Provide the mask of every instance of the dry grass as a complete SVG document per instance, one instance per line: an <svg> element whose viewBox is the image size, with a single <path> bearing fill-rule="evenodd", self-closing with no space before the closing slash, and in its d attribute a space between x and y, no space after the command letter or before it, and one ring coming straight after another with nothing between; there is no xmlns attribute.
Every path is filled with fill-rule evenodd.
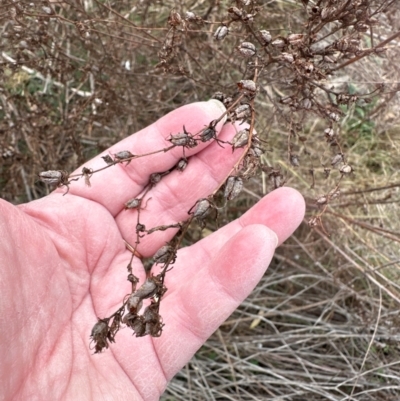
<svg viewBox="0 0 400 401"><path fill-rule="evenodd" d="M293 401L398 400L400 392L399 308L400 304L399 210L400 192L400 100L397 93L400 83L398 42L389 43L385 59L374 55L349 66L329 84L367 94L375 84L385 83L385 90L368 104L350 106L339 126L341 144L355 172L341 181L341 197L330 203L322 218L323 226L311 231L305 224L278 251L268 272L254 292L171 382L163 400L256 400ZM81 7L69 2L51 3L22 1L26 14L40 15L35 18L27 16L11 21L4 4L0 12L2 33L2 82L0 120L0 192L2 197L17 204L45 195L49 191L35 178L38 172L54 168L71 170L113 143L148 124L168 111L182 104L209 98L215 90L230 90L243 75L243 67L233 51L226 50L237 44L243 32L238 30L222 44L217 44L211 38L229 2L213 3L200 2L190 6L200 15L206 15L211 3L215 6L208 19L216 23L189 30L166 73L156 68L159 58L157 54L168 31L166 20L173 8L183 15L190 5L169 0L162 3L118 1L110 10L108 3L86 0ZM335 151L327 146L323 133L326 123L313 115L304 119L301 131L307 140L294 143L301 162L299 167L290 166L287 153L288 129L276 113L270 95L280 90L278 73L264 89L267 96L257 99L257 131L267 142L263 164L281 168L288 185L298 188L307 198L309 218L319 211L315 199L331 190L336 184L335 170L326 180L324 173ZM284 31L290 22L292 30L301 25L302 8L299 1L273 1L264 6L265 27L276 33ZM245 191L222 216L227 221L245 211L273 187L266 172L248 181ZM373 30L370 40L380 42L400 28L400 12L397 5ZM65 20L49 19L42 7L52 6ZM24 27L23 33L15 29L19 20ZM316 183L313 189L310 170L314 171ZM182 65L188 72L179 72Z"/></svg>

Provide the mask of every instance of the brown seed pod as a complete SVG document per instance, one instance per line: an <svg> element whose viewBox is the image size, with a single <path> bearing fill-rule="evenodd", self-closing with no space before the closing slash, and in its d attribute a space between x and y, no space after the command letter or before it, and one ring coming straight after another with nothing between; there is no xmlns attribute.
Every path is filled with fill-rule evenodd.
<svg viewBox="0 0 400 401"><path fill-rule="evenodd" d="M90 179L93 174L93 170L91 168L83 167L82 169L82 173L85 179L85 186L86 184L89 188L91 186Z"/></svg>
<svg viewBox="0 0 400 401"><path fill-rule="evenodd" d="M238 49L240 53L243 57L249 58L254 56L256 53L256 48L254 44L250 42L243 42L239 45Z"/></svg>
<svg viewBox="0 0 400 401"><path fill-rule="evenodd" d="M229 30L226 25L222 25L218 27L214 35L214 38L217 40L222 40L228 35L229 31Z"/></svg>
<svg viewBox="0 0 400 401"><path fill-rule="evenodd" d="M176 166L176 169L180 171L184 171L186 168L188 164L188 160L185 158L183 158L179 160Z"/></svg>
<svg viewBox="0 0 400 401"><path fill-rule="evenodd" d="M227 180L225 185L224 196L228 201L234 198L239 195L243 188L243 180L239 177L234 176L230 176Z"/></svg>
<svg viewBox="0 0 400 401"><path fill-rule="evenodd" d="M232 140L232 144L234 149L243 147L243 146L247 145L249 136L249 129L245 129L236 133Z"/></svg>
<svg viewBox="0 0 400 401"><path fill-rule="evenodd" d="M146 231L146 228L144 224L140 223L139 222L136 226L136 231L138 232L142 232Z"/></svg>
<svg viewBox="0 0 400 401"><path fill-rule="evenodd" d="M300 166L299 156L295 154L291 154L290 157L290 162L292 166L296 167Z"/></svg>
<svg viewBox="0 0 400 401"><path fill-rule="evenodd" d="M160 173L154 173L150 175L150 182L153 186L154 185L160 182L162 177L162 174Z"/></svg>
<svg viewBox="0 0 400 401"><path fill-rule="evenodd" d="M335 155L332 159L331 164L332 166L336 166L343 161L343 154L341 153L339 153Z"/></svg>
<svg viewBox="0 0 400 401"><path fill-rule="evenodd" d="M106 165L110 165L114 163L114 161L111 157L110 155L108 155L100 157L108 164Z"/></svg>
<svg viewBox="0 0 400 401"><path fill-rule="evenodd" d="M288 35L287 39L290 45L295 46L302 44L304 36L303 34L292 34Z"/></svg>
<svg viewBox="0 0 400 401"><path fill-rule="evenodd" d="M257 87L255 82L251 80L241 80L241 81L237 83L239 89L244 92L251 94L255 94Z"/></svg>
<svg viewBox="0 0 400 401"><path fill-rule="evenodd" d="M249 150L249 154L253 156L258 158L265 153L265 150L258 146L259 145L253 144L252 145Z"/></svg>
<svg viewBox="0 0 400 401"><path fill-rule="evenodd" d="M130 151L124 150L125 151L116 152L118 153L114 154L115 159L119 161L123 161L130 158L134 156Z"/></svg>
<svg viewBox="0 0 400 401"><path fill-rule="evenodd" d="M138 296L134 293L135 294L131 294L127 302L127 308L129 312L133 314L137 314L140 310L142 307L143 303L142 298Z"/></svg>
<svg viewBox="0 0 400 401"><path fill-rule="evenodd" d="M176 258L176 253L173 247L167 245L162 247L155 253L153 257L155 265L156 264L162 264L168 262L169 259L171 263L175 263L174 262Z"/></svg>
<svg viewBox="0 0 400 401"><path fill-rule="evenodd" d="M331 128L326 128L324 131L325 136L328 142L333 140L335 136L335 134L333 128L329 127Z"/></svg>
<svg viewBox="0 0 400 401"><path fill-rule="evenodd" d="M261 30L259 31L260 37L261 39L264 44L264 45L268 45L271 42L272 38L271 33L269 31L265 30Z"/></svg>
<svg viewBox="0 0 400 401"><path fill-rule="evenodd" d="M141 337L145 335L145 325L144 318L141 316L134 314L129 313L123 317L123 323L130 327L133 331L135 333L136 337Z"/></svg>
<svg viewBox="0 0 400 401"><path fill-rule="evenodd" d="M205 217L212 208L212 206L211 202L207 199L201 199L200 198L194 206L194 207L190 209L188 213L199 219L201 219Z"/></svg>
<svg viewBox="0 0 400 401"><path fill-rule="evenodd" d="M278 38L271 42L271 44L272 46L278 49L284 48L286 45L286 43L284 39L282 38Z"/></svg>
<svg viewBox="0 0 400 401"><path fill-rule="evenodd" d="M125 210L130 209L134 209L140 206L141 202L142 199L138 198L134 198L129 200L125 203Z"/></svg>
<svg viewBox="0 0 400 401"><path fill-rule="evenodd" d="M212 124L211 124L205 129L204 129L200 135L200 138L201 142L206 142L214 138L216 138L216 133L215 126Z"/></svg>
<svg viewBox="0 0 400 401"><path fill-rule="evenodd" d="M151 336L152 337L160 337L162 333L162 329L164 325L163 326L162 322L149 322L151 323L146 323L146 326L145 333Z"/></svg>
<svg viewBox="0 0 400 401"><path fill-rule="evenodd" d="M192 11L187 11L185 14L185 19L188 21L194 21L196 20L196 16L195 13L191 12Z"/></svg>
<svg viewBox="0 0 400 401"><path fill-rule="evenodd" d="M345 164L339 169L340 173L345 174L351 174L353 171L353 169L349 164Z"/></svg>
<svg viewBox="0 0 400 401"><path fill-rule="evenodd" d="M317 198L316 202L318 206L322 206L326 204L328 201L328 200L327 196L323 195L322 195Z"/></svg>
<svg viewBox="0 0 400 401"><path fill-rule="evenodd" d="M332 112L328 114L328 116L332 121L337 122L341 119L340 118L339 114L335 113L336 112Z"/></svg>
<svg viewBox="0 0 400 401"><path fill-rule="evenodd" d="M64 172L60 170L50 170L39 173L39 177L41 181L49 185L60 185L62 181Z"/></svg>
<svg viewBox="0 0 400 401"><path fill-rule="evenodd" d="M186 130L183 126L184 132L173 135L168 139L173 145L178 146L182 146L190 148L197 146L197 142Z"/></svg>
<svg viewBox="0 0 400 401"><path fill-rule="evenodd" d="M155 281L150 278L148 278L142 285L133 295L135 297L139 297L137 298L144 299L149 298L155 295L157 291L157 285Z"/></svg>
<svg viewBox="0 0 400 401"><path fill-rule="evenodd" d="M251 110L250 105L246 104L245 104L238 106L234 111L234 118L238 120L244 119L250 116L251 112Z"/></svg>
<svg viewBox="0 0 400 401"><path fill-rule="evenodd" d="M158 309L159 307L157 303L153 303L148 306L145 309L143 313L143 317L145 322L147 323L151 322L155 323L160 321L161 319L161 317L159 313L158 314Z"/></svg>
<svg viewBox="0 0 400 401"><path fill-rule="evenodd" d="M280 58L283 62L288 63L290 64L294 62L295 59L293 54L285 52L283 52L282 54L281 52Z"/></svg>
<svg viewBox="0 0 400 401"><path fill-rule="evenodd" d="M312 105L312 100L308 98L304 98L301 103L303 108L309 110L307 109L311 109Z"/></svg>
<svg viewBox="0 0 400 401"><path fill-rule="evenodd" d="M104 348L108 348L108 341L109 332L108 321L100 319L99 319L97 323L93 326L90 337L95 343L95 353L97 353L101 352Z"/></svg>
<svg viewBox="0 0 400 401"><path fill-rule="evenodd" d="M228 10L228 12L233 20L238 20L242 18L242 10L236 7L230 7Z"/></svg>

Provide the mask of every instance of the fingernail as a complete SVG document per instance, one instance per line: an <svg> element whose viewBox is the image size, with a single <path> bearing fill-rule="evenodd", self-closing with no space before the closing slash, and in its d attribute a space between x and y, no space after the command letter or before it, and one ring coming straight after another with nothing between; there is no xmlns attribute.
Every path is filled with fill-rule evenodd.
<svg viewBox="0 0 400 401"><path fill-rule="evenodd" d="M271 229L271 233L274 238L275 242L275 249L278 245L279 243L279 240L277 234L273 231Z"/></svg>
<svg viewBox="0 0 400 401"><path fill-rule="evenodd" d="M226 112L226 109L222 102L218 101L220 100L214 99L210 99L208 102L212 103L217 107L220 109L221 113L221 114Z"/></svg>

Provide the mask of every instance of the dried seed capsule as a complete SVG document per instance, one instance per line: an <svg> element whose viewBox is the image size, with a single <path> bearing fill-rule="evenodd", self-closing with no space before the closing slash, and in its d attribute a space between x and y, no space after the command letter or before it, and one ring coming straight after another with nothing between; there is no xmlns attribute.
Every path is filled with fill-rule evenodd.
<svg viewBox="0 0 400 401"><path fill-rule="evenodd" d="M91 333L91 337L95 340L99 337L104 336L106 336L108 331L108 326L107 322L101 319L99 319L97 323L93 326Z"/></svg>
<svg viewBox="0 0 400 401"><path fill-rule="evenodd" d="M42 9L46 14L51 15L53 12L53 10L49 7L43 6Z"/></svg>
<svg viewBox="0 0 400 401"><path fill-rule="evenodd" d="M136 285L139 281L139 280L136 276L131 273L130 273L127 278L128 281L132 283L132 286L136 287Z"/></svg>
<svg viewBox="0 0 400 401"><path fill-rule="evenodd" d="M249 136L249 129L245 129L236 133L234 137L233 136L232 144L234 149L243 147L243 146L247 145Z"/></svg>
<svg viewBox="0 0 400 401"><path fill-rule="evenodd" d="M281 38L278 38L274 40L271 44L273 47L278 48L283 48L287 45L286 44L285 40Z"/></svg>
<svg viewBox="0 0 400 401"><path fill-rule="evenodd" d="M300 166L299 158L298 155L294 154L291 154L290 157L290 162L292 166L296 167Z"/></svg>
<svg viewBox="0 0 400 401"><path fill-rule="evenodd" d="M239 47L238 49L242 56L247 57L245 58L253 57L256 53L256 48L254 44L250 42L242 42Z"/></svg>
<svg viewBox="0 0 400 401"><path fill-rule="evenodd" d="M184 171L186 168L188 164L188 160L185 158L183 158L179 160L176 166L176 169L180 171Z"/></svg>
<svg viewBox="0 0 400 401"><path fill-rule="evenodd" d="M250 147L249 154L251 154L253 156L258 158L259 157L264 154L265 150L260 147L254 144L252 144L251 149Z"/></svg>
<svg viewBox="0 0 400 401"><path fill-rule="evenodd" d="M173 145L180 146L185 146L187 143L188 139L188 135L184 132L183 133L179 133L175 135L171 135L171 137L167 140L170 141Z"/></svg>
<svg viewBox="0 0 400 401"><path fill-rule="evenodd" d="M264 45L268 45L271 42L272 38L271 33L269 31L265 30L260 30L259 32L261 40L264 42Z"/></svg>
<svg viewBox="0 0 400 401"><path fill-rule="evenodd" d="M157 286L155 282L152 278L148 278L142 285L132 296L137 297L141 299L149 298L155 295L157 291Z"/></svg>
<svg viewBox="0 0 400 401"><path fill-rule="evenodd" d="M94 326L92 329L90 337L95 343L95 353L97 353L101 352L104 348L108 348L108 343L107 339L109 334L109 331L108 322L105 321L100 319Z"/></svg>
<svg viewBox="0 0 400 401"><path fill-rule="evenodd" d="M155 323L160 321L161 319L161 317L159 313L158 312L158 305L154 303L146 307L143 313L143 317L145 322L148 323L152 322Z"/></svg>
<svg viewBox="0 0 400 401"><path fill-rule="evenodd" d="M173 135L170 136L172 137L168 139L173 145L178 146L183 146L191 148L195 147L197 144L196 140L188 134L184 127L184 132Z"/></svg>
<svg viewBox="0 0 400 401"><path fill-rule="evenodd" d="M335 135L334 130L331 128L326 128L324 131L325 136L328 141L330 141L334 139Z"/></svg>
<svg viewBox="0 0 400 401"><path fill-rule="evenodd" d="M222 92L218 91L213 94L212 98L218 100L223 103L226 97L226 95Z"/></svg>
<svg viewBox="0 0 400 401"><path fill-rule="evenodd" d="M135 198L128 200L125 204L125 210L130 209L134 209L138 207L141 203L141 199L137 198Z"/></svg>
<svg viewBox="0 0 400 401"><path fill-rule="evenodd" d="M114 154L115 159L119 161L123 161L122 160L128 159L134 156L130 151L124 150L126 151L121 151Z"/></svg>
<svg viewBox="0 0 400 401"><path fill-rule="evenodd" d="M294 58L293 54L289 53L283 52L280 57L281 57L282 61L287 62L285 63L290 63L290 64L294 62Z"/></svg>
<svg viewBox="0 0 400 401"><path fill-rule="evenodd" d="M167 245L162 247L154 254L153 258L155 263L157 264L161 264L166 263L170 258L172 262L172 260L175 259L175 254L174 249L170 246Z"/></svg>
<svg viewBox="0 0 400 401"><path fill-rule="evenodd" d="M250 80L242 80L237 84L240 90L253 94L256 92L257 88L257 87L254 81Z"/></svg>
<svg viewBox="0 0 400 401"><path fill-rule="evenodd" d="M349 174L353 172L353 168L349 165L348 164L344 164L340 169L340 173L345 174Z"/></svg>
<svg viewBox="0 0 400 401"><path fill-rule="evenodd" d="M144 232L146 229L145 225L140 223L139 222L136 226L136 231L139 232Z"/></svg>
<svg viewBox="0 0 400 401"><path fill-rule="evenodd" d="M317 205L320 206L324 205L328 202L328 198L324 195L323 195L319 197L318 197L316 201Z"/></svg>
<svg viewBox="0 0 400 401"><path fill-rule="evenodd" d="M314 67L313 63L309 62L307 62L302 65L304 70L306 74L310 74L314 71Z"/></svg>
<svg viewBox="0 0 400 401"><path fill-rule="evenodd" d="M329 198L332 199L338 198L340 195L340 190L335 188L336 189L331 190L328 195Z"/></svg>
<svg viewBox="0 0 400 401"><path fill-rule="evenodd" d="M234 198L239 195L243 188L243 181L240 177L230 176L227 180L225 187L224 194L224 196L228 201Z"/></svg>
<svg viewBox="0 0 400 401"><path fill-rule="evenodd" d="M296 45L300 45L303 41L304 35L302 34L290 34L287 38L288 42L293 46Z"/></svg>
<svg viewBox="0 0 400 401"><path fill-rule="evenodd" d="M123 323L130 327L134 332L136 335L136 337L141 337L145 335L145 323L143 318L144 317L129 313L123 317Z"/></svg>
<svg viewBox="0 0 400 401"><path fill-rule="evenodd" d="M162 332L162 329L164 325L160 322L149 322L151 323L146 323L146 326L145 333L153 337L157 337L161 336Z"/></svg>
<svg viewBox="0 0 400 401"><path fill-rule="evenodd" d="M312 103L311 99L307 98L306 98L302 100L302 107L306 109L311 109L312 105Z"/></svg>
<svg viewBox="0 0 400 401"><path fill-rule="evenodd" d="M193 214L193 216L199 219L201 219L205 217L212 207L211 202L207 199L201 199L195 204L193 212L189 211L189 214Z"/></svg>
<svg viewBox="0 0 400 401"><path fill-rule="evenodd" d="M229 14L230 14L232 19L237 20L242 18L242 12L239 8L235 7L230 7L228 10Z"/></svg>
<svg viewBox="0 0 400 401"><path fill-rule="evenodd" d="M292 96L288 96L280 98L279 102L283 104L289 104L293 102L293 100Z"/></svg>
<svg viewBox="0 0 400 401"><path fill-rule="evenodd" d="M114 160L110 157L112 156L107 155L106 156L102 156L102 159L109 165L113 164L114 162Z"/></svg>
<svg viewBox="0 0 400 401"><path fill-rule="evenodd" d="M63 172L60 170L50 170L43 172L39 173L39 177L41 181L49 185L60 185L63 179Z"/></svg>
<svg viewBox="0 0 400 401"><path fill-rule="evenodd" d="M316 217L312 217L308 222L309 227L313 228L318 226L319 224L319 219Z"/></svg>
<svg viewBox="0 0 400 401"><path fill-rule="evenodd" d="M329 113L328 117L332 120L336 122L338 122L340 120L340 116L336 113L332 112L330 113Z"/></svg>
<svg viewBox="0 0 400 401"><path fill-rule="evenodd" d="M332 159L331 164L333 166L339 165L338 164L343 161L343 154L341 153L336 154Z"/></svg>
<svg viewBox="0 0 400 401"><path fill-rule="evenodd" d="M185 14L185 16L186 20L191 21L192 21L196 20L196 16L193 12L189 11L188 10Z"/></svg>
<svg viewBox="0 0 400 401"><path fill-rule="evenodd" d="M143 303L142 298L138 296L134 293L135 294L131 294L127 302L127 308L129 312L133 314L137 314L140 310L142 307Z"/></svg>
<svg viewBox="0 0 400 401"><path fill-rule="evenodd" d="M202 142L206 142L214 138L216 138L216 132L215 127L211 126L208 126L200 135L200 139Z"/></svg>
<svg viewBox="0 0 400 401"><path fill-rule="evenodd" d="M236 119L244 119L250 116L251 110L250 106L248 104L244 104L239 106L234 110L234 115Z"/></svg>
<svg viewBox="0 0 400 401"><path fill-rule="evenodd" d="M160 182L162 177L162 174L158 173L154 173L150 175L150 183L154 185Z"/></svg>
<svg viewBox="0 0 400 401"><path fill-rule="evenodd" d="M218 27L214 35L214 38L217 40L222 40L226 37L229 32L228 28L224 25L220 25L222 26Z"/></svg>

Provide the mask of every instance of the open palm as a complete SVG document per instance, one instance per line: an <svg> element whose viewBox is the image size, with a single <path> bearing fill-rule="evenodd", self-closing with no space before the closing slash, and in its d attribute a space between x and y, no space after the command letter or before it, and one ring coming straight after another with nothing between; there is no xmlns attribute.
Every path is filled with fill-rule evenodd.
<svg viewBox="0 0 400 401"><path fill-rule="evenodd" d="M131 255L123 240L134 244L136 237L136 211L124 209L124 202L140 194L152 173L166 171L172 168L183 154L180 147L170 151L134 160L127 166L119 164L92 176L90 188L85 186L82 180L72 183L69 193L63 197L64 188L58 189L45 198L17 207L0 200L0 227L2 238L0 245L1 276L0 281L0 400L157 400L172 377L252 290L265 272L277 244L283 242L299 224L304 214L304 203L298 192L284 187L269 194L243 216L192 246L180 250L174 267L166 276L167 292L161 302L161 313L165 326L160 338L134 338L130 329L124 328L116 335L116 343L103 353L94 355L89 346L89 334L97 318L108 316L120 306L123 298L130 290L126 267ZM190 207L200 198L207 196L223 181L241 154L227 146L222 150L216 142L202 144L186 153L192 156L185 172L174 171L162 179L148 194L149 199L141 213L141 220L148 228L184 220ZM109 149L111 154L124 150L139 154L165 148L170 134L180 132L184 124L188 132L197 132L221 114L221 105L213 101L188 105L174 111L152 125ZM171 229L149 235L141 240L138 252L149 258L174 235ZM235 134L234 126L225 125L218 137L227 140ZM133 273L143 281L144 271L139 259L134 258ZM85 166L92 168L103 167L105 163L99 156Z"/></svg>

